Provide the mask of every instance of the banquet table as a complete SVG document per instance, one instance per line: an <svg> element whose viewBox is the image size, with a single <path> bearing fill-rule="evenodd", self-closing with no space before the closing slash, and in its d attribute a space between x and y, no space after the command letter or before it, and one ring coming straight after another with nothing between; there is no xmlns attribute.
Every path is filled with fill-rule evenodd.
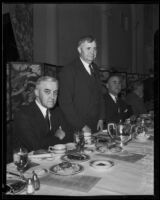
<svg viewBox="0 0 160 200"><path fill-rule="evenodd" d="M89 160L80 163L84 168L84 170L78 174L66 176L60 176L50 173L46 173L46 175L40 178L40 190L35 191L34 195L47 195L70 196L85 196L118 195L154 195L154 152L153 150L154 146L154 141L149 139L144 141L131 140L127 145L123 146L123 152L114 154L102 153L95 151L89 154L90 158ZM31 168L23 174L26 176L31 176L31 171L39 167L44 168L49 170L50 167L62 161L60 156L57 156L51 160L37 160L33 162L40 164L36 166ZM108 169L104 170L97 170L90 166L90 162L93 160L109 160L114 162L114 165ZM7 171L16 172L16 166L12 163L7 164ZM26 194L25 190L18 194Z"/></svg>

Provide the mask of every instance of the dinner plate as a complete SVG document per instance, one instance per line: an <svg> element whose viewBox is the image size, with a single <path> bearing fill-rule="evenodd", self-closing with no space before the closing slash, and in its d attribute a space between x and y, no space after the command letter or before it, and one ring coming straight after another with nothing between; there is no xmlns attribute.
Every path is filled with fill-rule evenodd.
<svg viewBox="0 0 160 200"><path fill-rule="evenodd" d="M30 152L28 155L28 156L31 161L34 160L32 161L37 160L45 160L43 159L49 160L53 160L54 158L52 153L46 153L38 154L34 154L34 152Z"/></svg>
<svg viewBox="0 0 160 200"><path fill-rule="evenodd" d="M50 172L57 175L64 176L74 175L83 171L84 170L83 166L77 163L63 162L56 165L52 165L54 166L50 167Z"/></svg>
<svg viewBox="0 0 160 200"><path fill-rule="evenodd" d="M114 162L109 160L95 160L90 162L90 166L97 170L106 170L112 167L113 165L114 167Z"/></svg>
<svg viewBox="0 0 160 200"><path fill-rule="evenodd" d="M9 191L6 191L6 194L16 194L20 193L24 191L26 186L26 182L22 180L18 179L8 179L10 180L6 180L7 190Z"/></svg>
<svg viewBox="0 0 160 200"><path fill-rule="evenodd" d="M84 162L89 160L90 158L90 156L86 154L76 153L69 153L61 157L62 160L72 162Z"/></svg>
<svg viewBox="0 0 160 200"><path fill-rule="evenodd" d="M97 146L97 151L101 153L118 153L122 151L122 148L118 146L108 149L106 146L99 146L98 148Z"/></svg>

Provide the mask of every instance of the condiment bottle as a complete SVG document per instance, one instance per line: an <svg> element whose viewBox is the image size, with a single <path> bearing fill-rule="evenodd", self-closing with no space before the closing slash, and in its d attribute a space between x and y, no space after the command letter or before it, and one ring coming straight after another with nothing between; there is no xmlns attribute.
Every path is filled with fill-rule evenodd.
<svg viewBox="0 0 160 200"><path fill-rule="evenodd" d="M33 186L32 180L33 179L29 178L27 184L27 194L30 195L34 194L35 189L34 188L34 184Z"/></svg>
<svg viewBox="0 0 160 200"><path fill-rule="evenodd" d="M34 187L35 190L39 190L40 188L40 181L36 173L35 172L35 171L32 172L33 174L32 178Z"/></svg>

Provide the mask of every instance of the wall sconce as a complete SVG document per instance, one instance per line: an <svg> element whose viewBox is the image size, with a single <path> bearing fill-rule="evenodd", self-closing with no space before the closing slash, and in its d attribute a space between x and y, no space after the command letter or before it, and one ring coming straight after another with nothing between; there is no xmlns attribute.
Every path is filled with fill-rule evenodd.
<svg viewBox="0 0 160 200"><path fill-rule="evenodd" d="M129 21L128 16L127 16L123 13L121 13L121 24L122 28L124 31L128 31Z"/></svg>

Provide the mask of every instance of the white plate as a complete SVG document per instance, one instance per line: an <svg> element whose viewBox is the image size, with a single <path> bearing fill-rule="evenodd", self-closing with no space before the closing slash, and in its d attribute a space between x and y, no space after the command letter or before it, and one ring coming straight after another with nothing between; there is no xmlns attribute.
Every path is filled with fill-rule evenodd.
<svg viewBox="0 0 160 200"><path fill-rule="evenodd" d="M114 162L109 160L95 160L90 162L90 166L94 168L94 169L101 170L106 170L112 167L113 165L114 167Z"/></svg>
<svg viewBox="0 0 160 200"><path fill-rule="evenodd" d="M69 153L61 157L62 160L70 162L84 162L89 160L90 158L90 156L86 154L74 153Z"/></svg>
<svg viewBox="0 0 160 200"><path fill-rule="evenodd" d="M62 167L62 165L61 167L62 163L55 165L54 164L51 168L50 166L50 172L57 175L63 176L67 176L76 174L82 172L84 169L82 165L75 163L73 163L63 162L63 164L65 163L67 163L68 166L68 164L71 166L67 167Z"/></svg>

